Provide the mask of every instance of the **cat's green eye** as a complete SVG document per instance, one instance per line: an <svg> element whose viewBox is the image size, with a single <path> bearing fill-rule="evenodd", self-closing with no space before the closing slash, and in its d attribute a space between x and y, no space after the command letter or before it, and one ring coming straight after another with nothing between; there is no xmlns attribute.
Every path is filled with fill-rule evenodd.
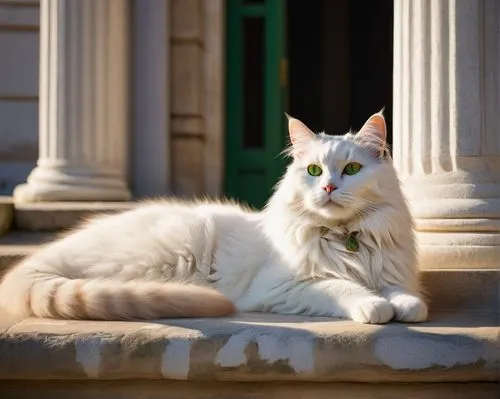
<svg viewBox="0 0 500 399"><path fill-rule="evenodd" d="M362 166L362 165L356 162L351 162L346 165L343 171L343 174L350 175L348 176L356 174L361 170Z"/></svg>
<svg viewBox="0 0 500 399"><path fill-rule="evenodd" d="M319 176L322 174L322 170L321 167L315 164L310 164L307 168L309 175L314 176Z"/></svg>

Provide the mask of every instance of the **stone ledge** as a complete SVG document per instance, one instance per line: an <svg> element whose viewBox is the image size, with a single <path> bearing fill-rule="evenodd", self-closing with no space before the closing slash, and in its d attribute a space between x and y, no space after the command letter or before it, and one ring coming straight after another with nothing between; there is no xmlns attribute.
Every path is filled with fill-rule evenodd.
<svg viewBox="0 0 500 399"><path fill-rule="evenodd" d="M365 325L343 320L262 314L243 314L235 318L166 320L151 322L107 322L65 321L41 319L12 320L6 315L0 318L0 380L35 379L40 380L109 379L153 379L211 381L248 381L387 382L497 382L500 374L500 339L499 314L491 312L434 313L428 322L414 325L394 323L383 326Z"/></svg>
<svg viewBox="0 0 500 399"><path fill-rule="evenodd" d="M0 237L0 278L7 268L31 254L38 249L45 243L50 241L56 237L53 233L39 233L31 232L15 231L9 233L2 237Z"/></svg>
<svg viewBox="0 0 500 399"><path fill-rule="evenodd" d="M93 214L106 213L113 213L127 210L132 208L138 203L134 202L41 202L37 203L14 203L14 225L16 229L30 231L51 231L64 230L72 227L83 219Z"/></svg>
<svg viewBox="0 0 500 399"><path fill-rule="evenodd" d="M383 398L388 399L499 399L500 383L378 383L374 384L364 383L322 383L278 382L259 383L229 382L197 382L140 380L128 381L86 381L28 381L3 381L0 385L0 397L7 399L136 399L237 399L330 399L334 398L363 399Z"/></svg>
<svg viewBox="0 0 500 399"><path fill-rule="evenodd" d="M0 196L0 237L7 233L11 228L13 220L13 215L14 213L12 199L13 198L9 197Z"/></svg>

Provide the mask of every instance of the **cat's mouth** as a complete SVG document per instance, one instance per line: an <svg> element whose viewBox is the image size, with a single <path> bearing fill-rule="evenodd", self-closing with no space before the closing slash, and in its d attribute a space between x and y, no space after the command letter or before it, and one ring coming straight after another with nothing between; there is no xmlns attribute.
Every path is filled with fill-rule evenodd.
<svg viewBox="0 0 500 399"><path fill-rule="evenodd" d="M323 207L330 208L343 208L345 207L341 204L337 202L333 199L329 198L323 205Z"/></svg>

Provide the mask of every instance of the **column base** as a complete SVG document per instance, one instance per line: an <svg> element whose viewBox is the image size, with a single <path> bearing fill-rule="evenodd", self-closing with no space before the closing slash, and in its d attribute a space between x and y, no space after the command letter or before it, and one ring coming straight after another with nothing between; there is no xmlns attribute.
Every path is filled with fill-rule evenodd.
<svg viewBox="0 0 500 399"><path fill-rule="evenodd" d="M420 255L420 269L500 269L500 189L496 164L484 159L469 159L468 167L469 171L460 170L451 172L426 175L410 176L405 178L403 187L415 218ZM463 165L465 160L461 159Z"/></svg>
<svg viewBox="0 0 500 399"><path fill-rule="evenodd" d="M411 206L412 212L415 218L425 220L445 220L449 222L455 219L463 220L468 219L480 220L485 219L500 219L500 195L499 172L498 167L490 166L490 171L484 170L477 172L458 171L428 175L408 176L404 177L402 189ZM496 158L498 162L500 166L500 158Z"/></svg>
<svg viewBox="0 0 500 399"><path fill-rule="evenodd" d="M14 202L21 203L31 202L94 201L127 201L131 199L131 194L121 177L114 173L100 173L94 170L89 170L89 168L78 168L74 167L48 168L38 166L31 173L27 179L27 183L19 185L15 189L13 194Z"/></svg>
<svg viewBox="0 0 500 399"><path fill-rule="evenodd" d="M479 269L500 270L500 232L489 231L477 232L466 232L420 231L416 233L419 246L419 261L420 269Z"/></svg>

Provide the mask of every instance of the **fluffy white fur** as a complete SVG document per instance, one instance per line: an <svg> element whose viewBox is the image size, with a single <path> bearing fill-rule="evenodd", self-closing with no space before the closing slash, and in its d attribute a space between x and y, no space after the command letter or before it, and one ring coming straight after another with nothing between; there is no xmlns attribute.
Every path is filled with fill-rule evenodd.
<svg viewBox="0 0 500 399"><path fill-rule="evenodd" d="M154 201L138 205L135 209L119 214L96 217L27 258L7 273L0 285L0 305L12 313L21 316L114 320L139 318L224 316L239 310L343 317L366 323L385 323L393 319L409 322L424 321L427 316L427 308L420 293L412 219L401 191L398 179L385 145L385 122L381 113L372 116L358 133L341 136L315 135L300 120L289 118L291 145L289 152L294 158L264 210L257 213L230 202L212 202ZM346 248L346 232L359 231L360 252L351 253ZM364 165L360 172L350 176L341 173L350 160ZM307 167L311 162L320 165L324 173L316 177L308 175ZM338 188L328 194L322 187L332 183Z"/></svg>

